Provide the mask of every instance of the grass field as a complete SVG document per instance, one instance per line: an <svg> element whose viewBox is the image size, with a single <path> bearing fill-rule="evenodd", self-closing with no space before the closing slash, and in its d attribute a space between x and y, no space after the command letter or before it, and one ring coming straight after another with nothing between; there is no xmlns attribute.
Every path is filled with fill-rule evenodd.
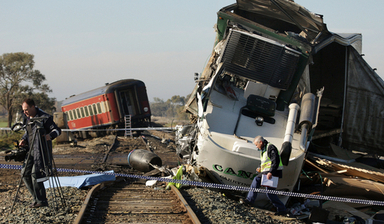
<svg viewBox="0 0 384 224"><path fill-rule="evenodd" d="M7 117L3 115L1 115L0 118L0 128L7 127Z"/></svg>

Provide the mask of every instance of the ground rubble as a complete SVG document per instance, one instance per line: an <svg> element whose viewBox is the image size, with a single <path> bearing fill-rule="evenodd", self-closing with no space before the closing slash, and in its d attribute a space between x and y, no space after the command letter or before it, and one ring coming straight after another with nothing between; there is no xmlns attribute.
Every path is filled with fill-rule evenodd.
<svg viewBox="0 0 384 224"><path fill-rule="evenodd" d="M369 160L365 163L361 163L368 160L366 156L364 160L361 155L348 155L349 160L343 160L341 155L333 158L338 162L332 161L332 157L321 158L310 153L305 163L296 192L306 194L328 196L333 196L344 199L346 201L319 200L311 198L299 198L291 197L287 203L287 207L292 214L297 218L296 222L323 223L384 223L384 211L383 206L368 204L371 201L381 202L384 201L384 170L380 167L373 167L372 164L384 164L383 161L375 161ZM208 219L216 214L210 208L217 208L216 204L223 200L224 195L229 196L231 193L209 189L204 190L197 187L187 187L188 189L184 192L193 192L188 197L192 198L196 197L195 201L204 200L211 201L212 206L196 204L197 212L202 214L202 219ZM245 192L237 192L234 197L230 197L231 203L227 203L227 207L235 206L233 210L242 213L245 209L249 213L248 209L238 203L238 199L245 196ZM182 178L193 181L197 180L195 171L199 169L195 167L189 169L187 164L185 171L187 171ZM368 202L367 204L351 203L347 201L350 199L361 199ZM273 213L259 208L259 210L273 218ZM235 213L226 218L235 221L237 216ZM243 222L248 222L251 217L243 215ZM197 199L202 196L210 195L210 198ZM231 209L227 209L226 212L232 211ZM255 211L252 217L258 213ZM240 210L235 210L239 208L243 208ZM217 217L212 220L219 219ZM257 210L258 208L251 207Z"/></svg>
<svg viewBox="0 0 384 224"><path fill-rule="evenodd" d="M62 197L58 195L54 196L52 189L47 189L49 207L31 208L29 206L33 201L30 194L23 184L22 184L16 197L19 180L15 179L15 181L7 183L2 183L0 186L0 213L2 214L0 217L0 223L72 223L76 217L86 196L88 191L71 187L62 187ZM6 172L2 172L2 175L11 175L13 170Z"/></svg>
<svg viewBox="0 0 384 224"><path fill-rule="evenodd" d="M340 201L318 201L322 209L318 212L327 218L327 220L337 223L384 223L384 218L382 214L384 210L383 206L374 205L374 202L384 202L384 178L383 161L380 157L369 155L365 153L348 151L335 145L331 144L330 151L326 153L309 152L303 170L300 180L301 191L305 193L337 197L346 200ZM367 201L367 203L350 203L347 199L357 199ZM300 214L300 206L304 204L297 204L294 206Z"/></svg>
<svg viewBox="0 0 384 224"><path fill-rule="evenodd" d="M297 219L275 216L273 209L257 208L253 206L246 206L239 203L239 198L244 197L247 192L231 192L207 188L188 186L182 186L180 190L202 223L309 223L313 222L326 223L367 223L380 220L383 212L383 207L378 206L356 205L349 203L310 200L305 198L297 198L291 197L287 204L291 212L297 215ZM300 180L300 187L295 191L310 194L326 194L340 196L343 191L343 197L360 198L371 200L383 200L384 187L381 189L383 170L353 163L345 164L310 155L307 159ZM77 214L89 188L80 189L67 187L63 188L67 205L54 210L53 206L35 209L27 207L32 202L29 194L23 185L22 185L12 213L10 211L20 179L20 171L0 169L1 180L0 185L0 210L1 214L0 223L72 223ZM170 134L165 134L161 132L151 133L157 140L143 140L144 136L125 139L117 138L117 145L113 153L128 153L134 148L146 148L155 152L173 153L175 147ZM55 149L56 154L72 153L76 151L83 153L105 153L114 140L110 135L93 141L84 141L83 145L76 148L64 146L60 149ZM370 186L375 186L371 189L361 189L360 185L356 185L356 181L370 181ZM184 178L196 181L196 176L186 172ZM337 180L345 180L351 180L351 183ZM344 192L354 193L349 196ZM187 169L191 171L196 169Z"/></svg>
<svg viewBox="0 0 384 224"><path fill-rule="evenodd" d="M218 223L312 223L331 223L335 224L344 223L351 223L360 224L379 222L383 221L384 213L383 207L369 205L348 203L346 202L326 201L306 198L299 198L291 197L287 203L287 208L295 217L294 219L274 215L273 206L269 206L268 210L251 206L247 206L239 203L239 198L244 198L247 192L231 192L214 189L208 189L190 186L182 186L181 191L202 222L203 223L217 223L215 220L220 220ZM327 185L329 179L321 180L318 172L312 174L309 172L299 178L302 180L301 188L298 192L309 194L319 194L332 192ZM372 192L363 196L351 195L341 195L346 197L373 200L381 199L382 195L379 197L368 197L373 195L378 196ZM196 176L186 173L182 178L187 180L196 181ZM343 191L350 192L351 186L343 186ZM309 178L313 178L310 183L303 181ZM341 196L339 195L329 194L335 196Z"/></svg>

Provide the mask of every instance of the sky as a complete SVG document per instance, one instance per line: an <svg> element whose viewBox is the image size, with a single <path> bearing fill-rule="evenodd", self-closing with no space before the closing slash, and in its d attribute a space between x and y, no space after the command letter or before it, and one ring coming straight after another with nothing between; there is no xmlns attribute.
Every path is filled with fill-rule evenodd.
<svg viewBox="0 0 384 224"><path fill-rule="evenodd" d="M34 55L35 68L45 75L46 81L53 91L48 95L60 101L72 95L81 93L121 79L140 79L146 84L149 99L152 103L154 97L166 100L175 95L185 96L191 93L194 87L194 73L201 73L211 53L215 37L214 27L217 17L217 13L222 7L235 3L235 0L198 0L192 1L160 0L141 0L137 1L121 0L64 0L43 0L25 1L1 0L0 15L1 24L0 35L0 54L19 52L25 52ZM320 1L304 0L294 1L313 12L324 16L324 21L330 31L342 33L362 33L364 58L372 68L376 68L380 78L384 77L384 64L382 60L384 45L379 38L383 37L384 17L384 1L370 0L324 0Z"/></svg>

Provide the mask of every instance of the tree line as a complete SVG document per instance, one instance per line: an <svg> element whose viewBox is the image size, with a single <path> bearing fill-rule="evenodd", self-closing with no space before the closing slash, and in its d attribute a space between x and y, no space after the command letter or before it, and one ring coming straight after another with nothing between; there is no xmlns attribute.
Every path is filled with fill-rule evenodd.
<svg viewBox="0 0 384 224"><path fill-rule="evenodd" d="M151 112L153 116L159 116L163 117L174 118L178 120L188 120L187 112L186 114L184 111L184 107L187 99L188 100L189 99L189 95L185 97L177 95L174 95L169 99L165 101L159 98L155 97L153 98L153 102L150 102L150 106Z"/></svg>
<svg viewBox="0 0 384 224"><path fill-rule="evenodd" d="M56 110L55 106L56 100L55 98L51 98L47 95L52 91L48 85L44 83L46 80L45 76L39 70L35 69L34 55L22 52L15 53L6 53L0 56L0 93L2 97L0 97L0 106L4 110L0 110L2 114L6 111L8 127L11 126L15 116L21 111L21 105L24 99L29 98L33 98L36 104L43 110L50 113ZM165 101L159 98L155 97L153 102L150 102L150 106L152 115L157 116L172 118L180 120L188 120L188 116L184 111L184 106L189 96L184 97L179 95L175 95Z"/></svg>
<svg viewBox="0 0 384 224"><path fill-rule="evenodd" d="M0 56L0 105L6 110L8 118L7 117L8 127L10 127L14 117L21 108L21 104L25 98L33 98L36 104L43 110L49 112L53 111L56 99L48 97L48 93L52 91L48 85L43 83L46 79L44 75L38 70L34 69L35 62L34 61L34 55L22 52L15 53L6 53Z"/></svg>

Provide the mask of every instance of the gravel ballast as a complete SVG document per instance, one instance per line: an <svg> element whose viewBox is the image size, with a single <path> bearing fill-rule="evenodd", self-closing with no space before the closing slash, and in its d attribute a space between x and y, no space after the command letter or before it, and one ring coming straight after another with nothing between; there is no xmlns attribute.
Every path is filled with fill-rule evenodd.
<svg viewBox="0 0 384 224"><path fill-rule="evenodd" d="M31 197L24 185L21 186L13 211L9 214L17 189L17 185L0 185L0 211L2 215L0 218L0 223L29 223L33 224L46 223L73 223L89 190L87 189L79 189L71 187L62 187L64 197L67 207L60 206L60 199L57 201L59 206L55 206L52 198L49 198L50 207L32 208L28 208L32 201ZM290 219L272 215L275 213L254 207L250 207L240 204L236 199L228 197L222 192L213 189L193 187L183 187L180 191L196 214L202 223L279 223L304 223L294 219ZM51 190L47 189L48 197L52 197ZM15 178L14 183L19 183Z"/></svg>

